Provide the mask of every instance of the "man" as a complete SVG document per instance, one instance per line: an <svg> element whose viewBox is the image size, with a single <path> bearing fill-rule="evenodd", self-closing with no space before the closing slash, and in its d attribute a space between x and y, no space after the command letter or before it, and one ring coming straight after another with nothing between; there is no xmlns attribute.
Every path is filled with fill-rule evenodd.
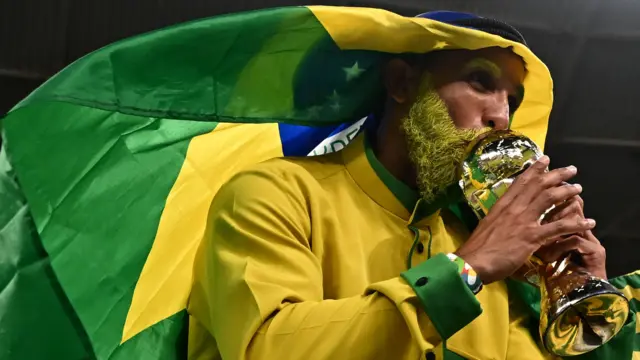
<svg viewBox="0 0 640 360"><path fill-rule="evenodd" d="M522 99L527 70L521 58L508 49L494 47L477 50L445 50L418 56L394 56L381 71L386 95L384 106L366 121L365 130L344 150L324 156L274 159L248 168L235 176L220 189L211 205L207 232L196 261L196 278L209 280L197 283L193 297L208 305L206 310L192 310L193 317L204 320L214 340L211 355L227 359L536 359L551 358L528 328L531 318L521 298L508 288L506 280L536 252L551 262L571 250L579 252L588 271L606 279L604 249L591 232L596 222L583 216L580 185L567 185L577 171L573 166L545 172L550 162L546 156L525 171L486 217L476 225L469 221L455 187L455 171L469 142L484 131L507 129ZM461 19L479 19L471 26L524 44L522 36L508 25L460 13ZM541 223L539 219L553 204L557 206ZM437 19L442 13L420 15Z"/></svg>

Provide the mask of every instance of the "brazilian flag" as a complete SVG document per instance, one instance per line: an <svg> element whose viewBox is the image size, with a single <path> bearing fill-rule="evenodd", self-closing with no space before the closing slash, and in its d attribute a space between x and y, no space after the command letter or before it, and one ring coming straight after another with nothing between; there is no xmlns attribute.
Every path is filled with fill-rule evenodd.
<svg viewBox="0 0 640 360"><path fill-rule="evenodd" d="M3 145L0 155L0 359L185 359L193 339L188 338L189 315L187 311L195 252L204 232L208 206L222 183L249 164L284 155L309 155L336 150L335 144L323 140L348 132L345 143L384 95L379 73L381 64L393 54L418 53L448 49L476 49L497 46L511 49L525 60L527 69L524 100L511 125L543 146L552 102L552 82L547 68L526 46L469 27L455 26L437 19L404 17L378 9L327 7L291 7L235 14L178 25L118 42L85 56L60 72L12 109L1 121ZM629 289L638 297L638 282L629 282Z"/></svg>

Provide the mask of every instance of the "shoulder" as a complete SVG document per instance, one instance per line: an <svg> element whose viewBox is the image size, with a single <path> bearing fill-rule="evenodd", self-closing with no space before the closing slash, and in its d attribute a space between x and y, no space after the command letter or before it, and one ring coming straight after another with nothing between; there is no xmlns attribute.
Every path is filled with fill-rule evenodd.
<svg viewBox="0 0 640 360"><path fill-rule="evenodd" d="M328 155L305 157L283 157L269 160L256 164L244 169L231 178L223 187L226 188L241 188L245 190L249 187L261 186L272 187L279 187L284 186L289 189L296 188L303 190L310 190L314 187L319 185L322 180L344 171L345 167L342 158L339 154L330 154Z"/></svg>
<svg viewBox="0 0 640 360"><path fill-rule="evenodd" d="M224 184L217 192L210 206L208 218L211 231L224 231L228 234L240 228L247 229L270 238L277 238L275 233L305 240L310 233L312 219L311 214L315 204L320 203L324 193L321 183L321 178L341 169L340 163L331 156L313 159L299 158L280 158L253 165L239 172Z"/></svg>
<svg viewBox="0 0 640 360"><path fill-rule="evenodd" d="M273 159L250 166L237 173L221 187L214 198L214 202L219 204L232 202L236 206L268 201L275 203L296 203L300 205L309 202L310 198L317 196L321 191L322 187L321 183L323 179L330 177L345 170L342 158L338 153L320 156L306 157L285 157Z"/></svg>
<svg viewBox="0 0 640 360"><path fill-rule="evenodd" d="M332 176L344 170L345 168L342 155L341 153L326 154L328 155L300 157L285 157L274 159L255 165L253 169L248 169L248 171L254 170L278 173L283 176L296 177L319 181Z"/></svg>

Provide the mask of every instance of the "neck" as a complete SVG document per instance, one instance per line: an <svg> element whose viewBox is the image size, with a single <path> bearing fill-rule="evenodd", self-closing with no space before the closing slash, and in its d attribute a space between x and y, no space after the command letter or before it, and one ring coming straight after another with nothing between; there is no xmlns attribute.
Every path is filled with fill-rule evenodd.
<svg viewBox="0 0 640 360"><path fill-rule="evenodd" d="M374 152L376 157L385 168L395 177L413 189L417 189L416 176L415 169L408 156L408 149L404 135L398 121L388 121L388 119L382 119L372 142Z"/></svg>

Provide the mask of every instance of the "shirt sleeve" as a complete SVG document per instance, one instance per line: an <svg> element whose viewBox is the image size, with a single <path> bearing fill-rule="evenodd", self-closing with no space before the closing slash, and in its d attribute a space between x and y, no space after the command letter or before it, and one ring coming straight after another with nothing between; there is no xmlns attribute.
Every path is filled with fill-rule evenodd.
<svg viewBox="0 0 640 360"><path fill-rule="evenodd" d="M278 172L265 168L241 173L220 189L211 206L206 234L196 260L194 292L191 301L195 303L192 312L214 337L222 359L331 359L335 358L384 359L418 358L481 314L480 305L458 274L456 266L443 254L429 260L400 276L370 285L362 294L340 299L324 299L322 286L327 286L323 274L323 261L314 254L311 215L314 204L310 199L309 179L303 182L294 169Z"/></svg>

